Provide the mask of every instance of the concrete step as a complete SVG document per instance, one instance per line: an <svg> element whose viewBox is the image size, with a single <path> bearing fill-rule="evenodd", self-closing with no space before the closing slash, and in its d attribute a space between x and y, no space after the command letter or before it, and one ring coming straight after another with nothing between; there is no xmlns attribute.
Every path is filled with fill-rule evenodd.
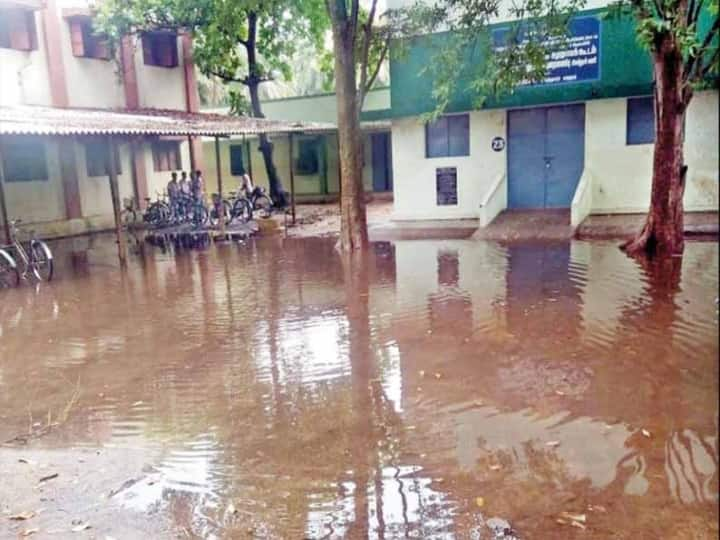
<svg viewBox="0 0 720 540"><path fill-rule="evenodd" d="M484 228L478 229L473 235L473 239L502 241L535 240L570 240L573 236L573 230L570 224L570 209L544 209L542 210L506 210L500 213L491 224Z"/></svg>

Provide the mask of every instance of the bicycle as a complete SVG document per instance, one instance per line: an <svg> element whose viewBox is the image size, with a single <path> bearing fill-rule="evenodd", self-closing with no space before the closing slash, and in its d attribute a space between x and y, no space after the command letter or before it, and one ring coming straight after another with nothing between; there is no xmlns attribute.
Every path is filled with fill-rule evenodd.
<svg viewBox="0 0 720 540"><path fill-rule="evenodd" d="M0 247L6 251L11 251L15 253L14 261L20 260L25 268L20 276L26 279L31 272L38 281L51 281L54 273L54 265L52 252L47 244L43 241L35 237L34 231L30 231L30 239L26 244L27 248L18 239L18 235L19 231L17 225L22 221L18 219L9 221L10 229L10 245Z"/></svg>
<svg viewBox="0 0 720 540"><path fill-rule="evenodd" d="M248 201L252 210L254 211L258 211L261 218L268 218L271 216L274 205L272 200L262 187L256 186L248 195L245 189L245 197Z"/></svg>
<svg viewBox="0 0 720 540"><path fill-rule="evenodd" d="M170 206L166 201L165 195L158 192L156 201L152 202L150 198L145 199L148 204L147 209L143 215L143 221L154 227L158 227L166 225L172 214Z"/></svg>
<svg viewBox="0 0 720 540"><path fill-rule="evenodd" d="M19 285L20 279L20 274L15 261L9 253L4 249L0 248L0 288L15 287Z"/></svg>
<svg viewBox="0 0 720 540"><path fill-rule="evenodd" d="M220 199L217 193L212 194L212 198L213 204L210 211L210 221L211 225L217 227L220 221L218 217L222 214L224 217L226 227L237 219L241 223L245 223L251 220L253 212L250 202L244 197L238 196L237 192L229 192L229 199Z"/></svg>

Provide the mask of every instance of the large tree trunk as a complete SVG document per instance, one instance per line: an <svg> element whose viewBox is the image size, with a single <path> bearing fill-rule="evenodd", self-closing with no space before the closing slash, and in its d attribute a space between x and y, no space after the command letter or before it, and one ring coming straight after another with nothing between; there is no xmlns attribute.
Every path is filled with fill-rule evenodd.
<svg viewBox="0 0 720 540"><path fill-rule="evenodd" d="M340 200L341 220L341 246L344 251L366 249L368 241L364 192L362 180L362 163L360 153L361 138L360 122L357 104L358 92L356 85L354 36L356 31L351 27L351 20L339 20L333 16L333 36L335 55L335 74L337 105L341 194Z"/></svg>
<svg viewBox="0 0 720 540"><path fill-rule="evenodd" d="M256 44L257 26L257 14L253 12L248 12L248 38L245 46L247 51L248 67L247 87L250 95L252 116L258 118L264 118L259 97L259 86L262 81L258 73ZM260 134L259 139L259 149L263 156L264 162L269 184L271 196L276 206L285 207L287 203L284 191L273 160L273 145L266 134Z"/></svg>
<svg viewBox="0 0 720 540"><path fill-rule="evenodd" d="M645 225L639 234L622 247L630 254L663 255L682 254L684 247L683 199L687 168L684 163L683 150L683 131L685 115L688 100L683 98L683 63L681 53L672 35L668 34L661 37L658 45L653 52L653 61L655 81L655 113L656 123L651 200L649 211Z"/></svg>

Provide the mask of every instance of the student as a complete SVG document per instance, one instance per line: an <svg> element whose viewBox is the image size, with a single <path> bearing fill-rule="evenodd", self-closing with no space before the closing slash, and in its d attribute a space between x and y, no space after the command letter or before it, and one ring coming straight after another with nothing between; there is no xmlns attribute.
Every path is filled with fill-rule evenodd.
<svg viewBox="0 0 720 540"><path fill-rule="evenodd" d="M173 203L176 201L180 191L180 187L177 180L177 172L172 172L170 181L167 185L167 192L170 202Z"/></svg>
<svg viewBox="0 0 720 540"><path fill-rule="evenodd" d="M192 195L198 200L202 199L204 190L204 182L202 176L201 170L196 170L193 176L191 173L191 185Z"/></svg>
<svg viewBox="0 0 720 540"><path fill-rule="evenodd" d="M181 178L179 184L181 194L189 196L191 192L191 188L190 183L188 180L187 174L184 170L181 173Z"/></svg>
<svg viewBox="0 0 720 540"><path fill-rule="evenodd" d="M245 194L248 198L254 193L255 187L253 182L249 175L246 172L242 177L242 182L241 189Z"/></svg>

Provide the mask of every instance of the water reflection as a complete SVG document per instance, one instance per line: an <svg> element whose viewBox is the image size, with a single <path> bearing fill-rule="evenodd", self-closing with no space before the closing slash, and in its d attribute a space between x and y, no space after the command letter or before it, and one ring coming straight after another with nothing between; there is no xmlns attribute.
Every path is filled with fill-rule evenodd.
<svg viewBox="0 0 720 540"><path fill-rule="evenodd" d="M199 252L162 251L140 246L126 275L114 269L114 244L107 240L59 246L60 279L49 287L4 291L0 316L0 436L4 440L27 428L28 414L36 418L62 409L76 380L83 394L67 425L40 443L50 446L84 445L142 449L147 453L147 475L114 496L129 509L169 514L177 530L208 538L238 536L331 538L488 537L487 519L496 515L510 521L523 537L544 537L561 511L587 512L588 504L603 508L586 532L602 539L612 532L660 537L689 523L710 528L717 517L718 469L718 387L717 244L688 244L686 256L663 266L639 266L610 244L499 244L464 241L419 241L375 244L366 257L343 259L329 240L265 238L245 245L225 245Z"/></svg>

